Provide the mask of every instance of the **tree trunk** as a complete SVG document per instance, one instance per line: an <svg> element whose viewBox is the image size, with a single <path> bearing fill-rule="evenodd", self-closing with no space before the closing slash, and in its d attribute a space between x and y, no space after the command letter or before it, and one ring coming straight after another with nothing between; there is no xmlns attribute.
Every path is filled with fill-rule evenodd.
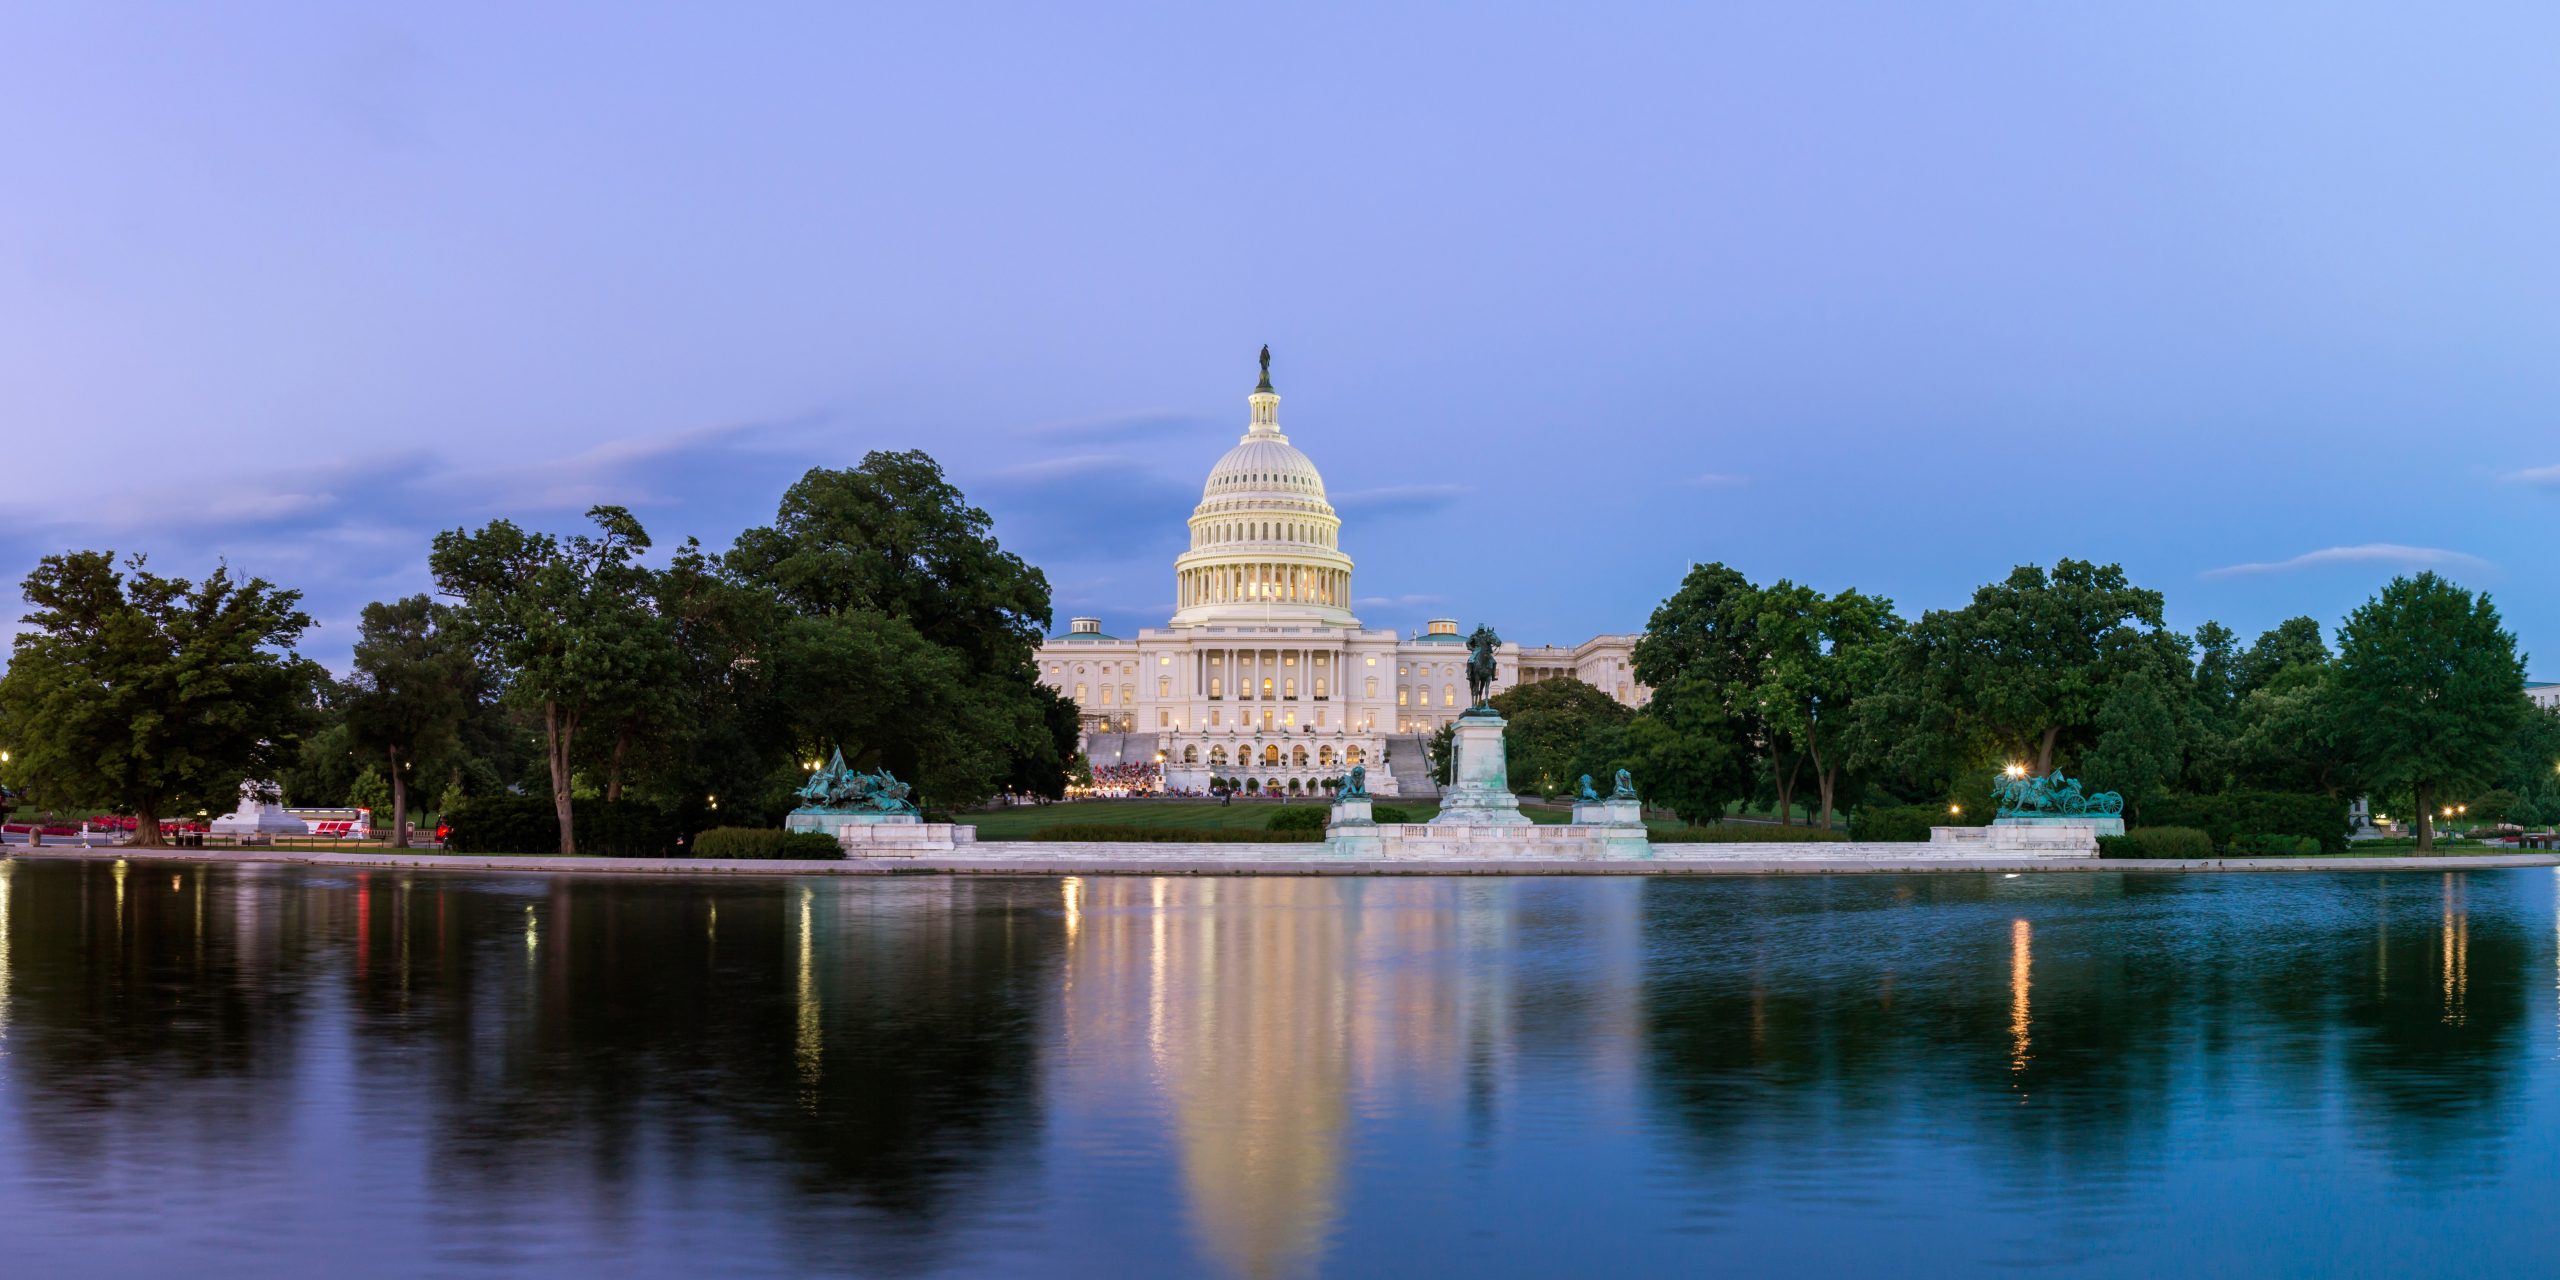
<svg viewBox="0 0 2560 1280"><path fill-rule="evenodd" d="M394 848L407 848L406 799L405 781L398 757L399 753L396 747L386 748L389 759L389 779L392 792L392 831L390 845Z"/></svg>
<svg viewBox="0 0 2560 1280"><path fill-rule="evenodd" d="M1795 780L1801 770L1802 758L1798 756L1783 772L1778 769L1779 757L1773 753L1772 757L1773 779L1776 794L1779 823L1782 827L1792 826L1792 802Z"/></svg>
<svg viewBox="0 0 2560 1280"><path fill-rule="evenodd" d="M631 728L626 724L617 735L609 766L608 781L605 797L608 801L617 801L622 798L622 792L624 767L631 736Z"/></svg>
<svg viewBox="0 0 2560 1280"><path fill-rule="evenodd" d="M1817 777L1820 799L1822 829L1833 830L1834 799L1838 769L1834 768L1818 769Z"/></svg>
<svg viewBox="0 0 2560 1280"><path fill-rule="evenodd" d="M2049 727L2042 733L2035 769L2035 776L2042 776L2052 773L2053 758L2058 737L2059 725Z"/></svg>
<svg viewBox="0 0 2560 1280"><path fill-rule="evenodd" d="M564 856L572 856L576 853L573 826L570 755L575 725L575 714L564 714L556 701L545 701L544 712L549 762L560 842L559 852Z"/></svg>
<svg viewBox="0 0 2560 1280"><path fill-rule="evenodd" d="M2433 801L2434 789L2432 784L2420 783L2415 786L2415 812L2416 853L2423 854L2431 852L2433 845Z"/></svg>
<svg viewBox="0 0 2560 1280"><path fill-rule="evenodd" d="M156 805L151 803L143 803L136 806L136 829L134 842L137 847L157 848L163 845Z"/></svg>

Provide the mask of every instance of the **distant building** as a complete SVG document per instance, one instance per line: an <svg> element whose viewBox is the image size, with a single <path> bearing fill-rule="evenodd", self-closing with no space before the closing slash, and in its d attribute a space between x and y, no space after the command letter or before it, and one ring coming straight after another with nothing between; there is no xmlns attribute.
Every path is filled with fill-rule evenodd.
<svg viewBox="0 0 2560 1280"><path fill-rule="evenodd" d="M2547 711L2560 708L2560 683L2529 683L2524 690L2536 706Z"/></svg>
<svg viewBox="0 0 2560 1280"><path fill-rule="evenodd" d="M1341 526L1315 464L1281 432L1267 367L1251 397L1249 430L1212 468L1189 524L1189 549L1176 559L1177 609L1166 627L1140 629L1132 639L1103 633L1099 618L1079 617L1038 651L1041 680L1079 704L1088 755L1096 765L1149 762L1161 753L1167 787L1206 791L1211 775L1255 784L1308 785L1363 763L1380 795L1431 793L1421 743L1467 707L1466 641L1455 618L1433 619L1418 636L1364 627L1351 610L1353 560L1341 549ZM1650 697L1631 670L1635 634L1604 634L1571 646L1502 644L1494 689L1552 679L1579 679L1631 708Z"/></svg>

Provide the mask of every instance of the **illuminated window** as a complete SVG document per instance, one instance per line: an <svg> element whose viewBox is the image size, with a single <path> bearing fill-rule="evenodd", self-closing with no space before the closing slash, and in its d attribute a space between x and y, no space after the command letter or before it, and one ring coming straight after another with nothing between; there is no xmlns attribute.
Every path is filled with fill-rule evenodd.
<svg viewBox="0 0 2560 1280"><path fill-rule="evenodd" d="M1213 676L1209 682L1208 696L1214 699L1222 697L1222 679Z"/></svg>
<svg viewBox="0 0 2560 1280"><path fill-rule="evenodd" d="M1364 681L1364 697L1374 699L1377 695L1376 680L1373 676Z"/></svg>
<svg viewBox="0 0 2560 1280"><path fill-rule="evenodd" d="M1102 703L1110 706L1113 702L1114 687L1106 684L1102 688Z"/></svg>
<svg viewBox="0 0 2560 1280"><path fill-rule="evenodd" d="M1087 699L1087 686L1082 683L1078 683L1075 687L1075 700L1083 704Z"/></svg>
<svg viewBox="0 0 2560 1280"><path fill-rule="evenodd" d="M1397 705L1401 707L1409 705L1409 690L1400 686L1397 695ZM1081 686L1078 693L1081 698Z"/></svg>
<svg viewBox="0 0 2560 1280"><path fill-rule="evenodd" d="M1158 697L1170 697L1170 676L1160 676L1158 686Z"/></svg>
<svg viewBox="0 0 2560 1280"><path fill-rule="evenodd" d="M1443 706L1455 706L1454 685L1443 685Z"/></svg>
<svg viewBox="0 0 2560 1280"><path fill-rule="evenodd" d="M1282 681L1282 693L1284 698L1293 699L1297 696L1294 678Z"/></svg>
<svg viewBox="0 0 2560 1280"><path fill-rule="evenodd" d="M1260 689L1262 698L1267 699L1271 698L1273 694L1274 682L1273 678L1266 677L1261 680Z"/></svg>

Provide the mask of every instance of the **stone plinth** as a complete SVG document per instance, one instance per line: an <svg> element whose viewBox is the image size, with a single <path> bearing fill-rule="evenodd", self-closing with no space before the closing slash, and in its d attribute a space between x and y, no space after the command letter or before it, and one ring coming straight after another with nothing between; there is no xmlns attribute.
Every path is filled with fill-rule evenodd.
<svg viewBox="0 0 2560 1280"><path fill-rule="evenodd" d="M1471 708L1454 723L1452 785L1442 794L1440 811L1429 823L1433 826L1526 826L1530 820L1519 811L1518 799L1507 786L1507 755L1503 736L1505 721L1490 708Z"/></svg>
<svg viewBox="0 0 2560 1280"><path fill-rule="evenodd" d="M1637 800L1612 798L1599 800L1577 800L1573 808L1572 822L1577 825L1612 826L1642 826L1641 802Z"/></svg>
<svg viewBox="0 0 2560 1280"><path fill-rule="evenodd" d="M2048 820L2025 823L1999 823L1984 827L1933 827L1929 852L1994 856L2097 857L2097 836L2121 833L2121 819L2086 818L2067 820ZM2103 831L2101 822L2114 822L2115 831Z"/></svg>
<svg viewBox="0 0 2560 1280"><path fill-rule="evenodd" d="M1382 856L1380 838L1369 798L1334 801L1326 831L1325 846L1328 855L1357 858L1376 858Z"/></svg>
<svg viewBox="0 0 2560 1280"><path fill-rule="evenodd" d="M786 829L794 831L820 831L834 836L846 857L906 857L949 852L976 844L975 826L944 823L928 823L913 815L793 813L786 820Z"/></svg>
<svg viewBox="0 0 2560 1280"><path fill-rule="evenodd" d="M213 819L209 825L210 833L245 839L271 839L278 836L300 836L310 834L309 824L285 812L273 787L254 783L243 783L239 807L232 813Z"/></svg>

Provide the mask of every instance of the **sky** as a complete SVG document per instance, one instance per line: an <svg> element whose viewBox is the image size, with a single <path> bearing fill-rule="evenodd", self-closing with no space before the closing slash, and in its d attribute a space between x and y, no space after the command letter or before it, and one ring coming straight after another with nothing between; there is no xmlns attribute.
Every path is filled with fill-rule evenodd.
<svg viewBox="0 0 2560 1280"><path fill-rule="evenodd" d="M2551 537L2560 489L2560 7L2516 6L1823 4L1444 6L153 4L21 0L0 24L0 579L68 548L110 548L191 577L221 562L307 593L310 654L341 668L363 603L426 590L429 537L499 517L565 533L599 501L634 507L663 547L766 523L791 479L883 449L927 449L1054 587L1058 620L1094 613L1117 635L1164 621L1200 480L1244 428L1257 348L1271 344L1283 425L1326 475L1366 623L1409 630L1444 614L1536 644L1637 629L1693 562L1892 597L1906 616L1957 605L2017 564L2093 558L2166 595L2172 626L2219 620L2248 636L2298 614L2333 626L2395 574L2429 568L2494 595L2538 679L2560 680Z"/></svg>

